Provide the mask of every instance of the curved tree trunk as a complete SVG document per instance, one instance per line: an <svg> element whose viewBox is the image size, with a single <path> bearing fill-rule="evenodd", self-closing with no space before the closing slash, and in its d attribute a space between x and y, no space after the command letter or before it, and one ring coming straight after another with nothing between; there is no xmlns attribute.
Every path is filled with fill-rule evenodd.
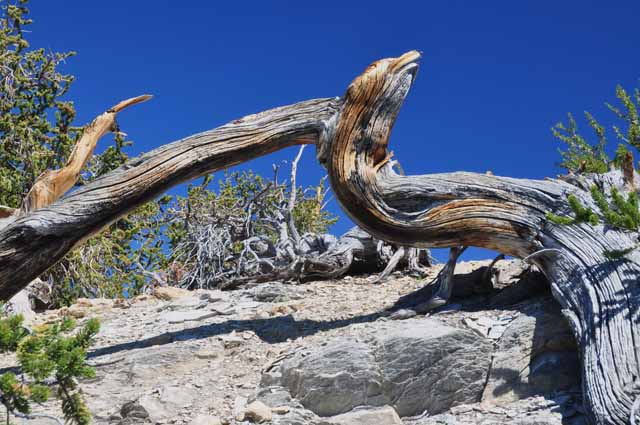
<svg viewBox="0 0 640 425"><path fill-rule="evenodd" d="M312 100L246 117L211 131L156 149L50 205L19 218L0 219L7 226L0 230L0 299L8 299L78 244L124 214L180 182L296 144L318 143L318 159L327 166L333 191L343 207L356 223L378 238L403 246L426 247L480 246L525 259L538 265L551 281L553 292L572 326L582 352L584 393L590 420L599 424L629 424L631 407L638 394L640 334L637 323L640 318L640 288L637 283L640 272L640 255L633 251L621 260L609 261L602 253L607 250L628 248L636 243L637 234L586 224L559 227L545 220L546 212L569 213L566 196L571 193L596 210L587 189L593 184L627 190L625 178L618 172L567 181L553 180L537 181L464 173L406 176L395 174L387 149L390 131L415 75L419 53L410 52L400 57L376 62L351 84L344 98Z"/></svg>
<svg viewBox="0 0 640 425"><path fill-rule="evenodd" d="M60 198L77 183L82 170L92 156L99 140L108 133L117 130L116 116L120 112L130 106L149 100L151 95L142 95L122 101L97 117L83 129L82 135L76 143L67 162L62 168L55 170L47 170L39 176L23 200L20 208L14 209L0 206L0 229L19 217L51 204ZM47 284L41 280L36 278L32 283L9 299L2 310L14 314L21 314L27 317L34 315L31 299L32 297L42 301L49 298L51 290ZM45 289L44 293L41 289Z"/></svg>
<svg viewBox="0 0 640 425"><path fill-rule="evenodd" d="M0 223L0 299L7 300L63 257L71 249L136 207L147 202L179 183L297 144L310 144L316 141L326 122L335 115L338 101L333 98L311 100L245 117L213 130L195 135L161 147L132 160L110 173L89 183L50 205L22 216L5 218Z"/></svg>
<svg viewBox="0 0 640 425"><path fill-rule="evenodd" d="M544 217L547 212L569 214L566 196L573 193L584 205L598 211L588 191L590 185L597 184L607 193L612 186L625 192L628 180L619 171L568 182L556 180L537 181L496 177L469 173L458 173L417 176L403 176L395 173L387 153L387 146L392 125L414 78L419 54L411 52L399 58L380 61L371 66L349 86L335 129L325 139L325 162L336 197L354 221L376 237L402 245L430 247L445 247L458 245L483 247L529 260L539 266L551 281L554 296L559 301L581 347L584 394L591 422L602 424L626 424L630 422L631 407L640 392L639 376L640 320L640 256L636 251L617 261L608 260L603 253L608 250L626 249L637 244L637 234L605 227L586 224L555 226Z"/></svg>

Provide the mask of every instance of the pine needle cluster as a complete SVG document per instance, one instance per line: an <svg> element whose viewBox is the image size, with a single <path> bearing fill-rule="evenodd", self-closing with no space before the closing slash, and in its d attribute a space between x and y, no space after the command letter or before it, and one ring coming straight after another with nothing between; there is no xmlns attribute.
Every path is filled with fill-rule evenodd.
<svg viewBox="0 0 640 425"><path fill-rule="evenodd" d="M562 160L559 165L571 173L577 174L592 173L606 173L612 168L621 168L630 147L640 150L640 88L636 88L631 94L621 86L617 86L615 94L621 106L615 106L606 102L607 108L612 112L619 123L612 126L613 132L619 143L612 159L606 152L608 139L605 127L590 113L585 111L585 117L588 124L595 136L596 140L591 142L579 132L577 123L572 114L568 113L568 120L567 124L560 122L552 128L553 135L559 140L566 145L566 150L559 150Z"/></svg>
<svg viewBox="0 0 640 425"><path fill-rule="evenodd" d="M556 215L552 213L547 213L546 218L554 224L563 225L570 225L588 222L592 225L597 225L599 221L598 215L590 208L583 206L575 195L571 194L567 196L567 200L570 207L574 214L574 217Z"/></svg>
<svg viewBox="0 0 640 425"><path fill-rule="evenodd" d="M67 423L79 425L88 425L91 420L91 414L84 401L78 383L78 379L95 377L95 371L86 362L87 351L99 329L99 322L95 319L91 319L79 329L71 318L66 317L58 323L41 327L30 333L24 326L22 315L15 315L0 320L0 352L16 352L21 373L20 377L10 371L0 375L0 401L7 410L7 425L11 414L28 416L32 411L32 403L43 403L50 398L52 390L61 402L63 415Z"/></svg>
<svg viewBox="0 0 640 425"><path fill-rule="evenodd" d="M640 213L637 192L630 192L626 199L616 188L612 188L610 192L611 202L608 201L603 191L595 185L591 187L590 193L602 216L604 224L615 228L633 231L638 231L640 228ZM563 225L572 225L586 222L594 226L601 222L598 215L590 208L583 206L575 195L571 194L566 197L574 216L573 217L556 215L552 213L547 213L546 218L554 224Z"/></svg>
<svg viewBox="0 0 640 425"><path fill-rule="evenodd" d="M559 150L562 160L559 165L572 174L605 173L613 169L620 169L626 182L633 186L635 170L631 148L640 149L640 88L636 88L633 92L627 92L622 86L617 86L616 91L619 107L606 103L607 108L614 114L619 123L612 126L613 132L619 143L612 159L607 155L607 135L605 127L599 123L591 113L585 111L585 118L596 139L593 143L579 133L577 123L572 114L568 114L568 123L557 123L552 129L554 136L566 145L566 150ZM637 191L632 190L626 198L616 189L612 188L608 197L598 186L592 186L590 192L592 197L599 210L599 215L591 209L582 205L574 195L568 195L567 200L573 216L560 216L550 212L545 216L550 222L560 225L572 225L582 223L599 224L601 215L604 224L615 228L638 232L640 228L640 214ZM606 251L602 254L609 259L620 259L638 247L640 243L624 249Z"/></svg>

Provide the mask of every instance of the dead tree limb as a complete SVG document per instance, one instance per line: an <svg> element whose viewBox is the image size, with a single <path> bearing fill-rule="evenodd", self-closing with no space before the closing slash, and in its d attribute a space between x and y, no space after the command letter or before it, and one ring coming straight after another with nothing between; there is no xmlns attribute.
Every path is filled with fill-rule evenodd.
<svg viewBox="0 0 640 425"><path fill-rule="evenodd" d="M5 226L0 231L0 299L7 300L55 263L74 247L136 207L154 198L176 184L294 145L314 143L331 117L335 115L339 102L337 98L312 100L274 109L237 120L216 129L195 135L157 149L132 160L112 172L89 183L49 206L41 208L23 216L3 219Z"/></svg>
<svg viewBox="0 0 640 425"><path fill-rule="evenodd" d="M562 227L547 221L545 213L570 214L566 196L571 193L586 206L599 211L587 189L595 184L608 193L613 186L625 194L630 186L620 171L558 180L537 181L463 172L405 177L394 172L387 149L391 128L416 74L418 53L412 51L400 57L376 62L350 85L344 98L312 100L250 116L205 133L154 150L52 204L19 218L1 219L9 224L0 231L0 299L8 299L74 247L135 207L150 200L177 183L296 144L318 143L318 157L327 167L335 197L356 223L378 238L403 246L430 247L480 246L534 262L549 277L554 295L571 325L581 349L584 397L590 421L599 424L629 424L632 406L640 393L640 326L640 284L640 254L636 250L617 260L609 260L603 253L624 250L636 244L638 233L584 223Z"/></svg>
<svg viewBox="0 0 640 425"><path fill-rule="evenodd" d="M77 183L81 171L92 155L99 140L106 134L115 130L117 113L130 106L149 100L151 95L143 95L122 101L97 117L83 129L82 135L75 145L67 162L63 168L56 170L49 170L40 175L23 201L19 214L22 215L51 204L61 197Z"/></svg>
<svg viewBox="0 0 640 425"><path fill-rule="evenodd" d="M549 278L554 296L561 305L581 348L584 397L590 422L600 424L629 424L631 408L640 391L640 284L640 253L634 251L617 260L609 260L604 253L635 246L639 234L601 225L579 224L564 226L548 222L546 213L571 214L566 195L572 194L593 211L599 211L588 191L593 184L608 194L613 186L623 193L628 185L620 170L601 175L586 175L575 181L514 179L471 173L456 173L410 176L397 175L387 161L387 147L392 126L415 76L419 53L410 52L400 57L376 62L349 86L337 122L322 139L324 144L321 149L335 196L354 221L376 237L402 245L429 247L478 246L521 258L529 257ZM548 250L537 256L529 256L541 250Z"/></svg>
<svg viewBox="0 0 640 425"><path fill-rule="evenodd" d="M116 117L118 113L130 106L149 100L151 95L142 95L122 101L94 119L91 123L84 127L81 137L76 143L65 166L56 170L47 170L39 176L25 197L20 208L14 209L0 206L0 218L16 218L35 210L49 205L56 201L77 184L81 171L90 159L100 139L108 133L116 129ZM36 291L32 291L33 285L11 298L4 309L15 314L32 315L30 295L37 298ZM38 280L39 286L44 286L44 282ZM2 221L0 221L0 229L3 229Z"/></svg>
<svg viewBox="0 0 640 425"><path fill-rule="evenodd" d="M395 311L407 309L412 310L419 314L423 314L442 306L446 304L451 297L453 289L453 280L455 269L458 259L466 249L466 247L452 247L449 253L449 257L447 262L434 279L425 286L416 291L403 296L388 310Z"/></svg>
<svg viewBox="0 0 640 425"><path fill-rule="evenodd" d="M406 256L406 252L405 248L401 246L396 251L389 260L386 267L384 269L377 277L374 283L379 283L386 279L396 268L401 260Z"/></svg>
<svg viewBox="0 0 640 425"><path fill-rule="evenodd" d="M293 212L295 207L297 191L296 183L297 171L297 167L306 145L301 145L297 155L293 161L291 167L290 188L290 195L286 211L286 216L289 232L296 246L300 245L300 235L295 225Z"/></svg>
<svg viewBox="0 0 640 425"><path fill-rule="evenodd" d="M354 274L375 271L379 263L379 255L378 240L357 226L351 229L341 236L336 243L320 255L316 256L309 256L305 257L303 265L303 273L307 279L337 278L348 273Z"/></svg>

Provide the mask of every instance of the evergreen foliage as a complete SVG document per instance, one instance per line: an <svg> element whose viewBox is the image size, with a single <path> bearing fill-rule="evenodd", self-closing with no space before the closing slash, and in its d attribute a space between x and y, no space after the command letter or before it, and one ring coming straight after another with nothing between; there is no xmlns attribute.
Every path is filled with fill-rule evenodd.
<svg viewBox="0 0 640 425"><path fill-rule="evenodd" d="M616 188L612 188L610 194L611 202L608 201L605 195L595 184L590 190L591 195L599 210L605 224L616 228L634 231L640 230L640 213L638 201L638 196L636 192L630 192L626 199L619 192ZM583 206L572 193L566 197L570 207L574 214L574 217L560 216L547 212L547 219L555 224L562 225L569 225L587 222L592 225L597 225L600 221L598 215L591 209Z"/></svg>
<svg viewBox="0 0 640 425"><path fill-rule="evenodd" d="M83 399L77 380L95 376L94 370L86 364L87 351L99 329L99 322L95 319L91 319L82 327L77 329L74 321L66 316L59 323L43 326L31 333L26 331L21 314L0 319L0 352L17 352L17 357L22 376L19 380L14 373L8 372L0 375L0 401L7 409L7 425L11 414L23 414L28 416L32 410L31 402L41 403L49 399L53 387L56 395L61 401L63 415L68 423L83 425L90 424L91 415Z"/></svg>
<svg viewBox="0 0 640 425"><path fill-rule="evenodd" d="M125 296L134 296L142 292L149 283L150 277L144 272L162 270L166 265L168 260L166 251L163 226L166 218L163 209L171 198L163 197L157 201L148 203L138 208L125 218L118 221L72 252L46 275L47 279L53 283L53 295L54 305L69 305L80 297L89 297L120 298Z"/></svg>
<svg viewBox="0 0 640 425"><path fill-rule="evenodd" d="M613 227L634 231L637 231L640 225L640 212L638 208L638 198L637 193L631 192L626 199L620 194L616 188L612 188L610 193L612 201L611 204L607 201L603 193L595 185L591 189L592 197L598 206L604 218L605 223Z"/></svg>
<svg viewBox="0 0 640 425"><path fill-rule="evenodd" d="M640 150L640 120L638 110L640 106L640 88L636 88L633 92L633 95L629 94L623 87L618 85L616 88L616 96L622 105L621 107L607 104L607 106L623 123L623 128L614 124L613 129L618 139L625 143L634 147Z"/></svg>
<svg viewBox="0 0 640 425"><path fill-rule="evenodd" d="M562 160L559 165L568 171L576 174L583 173L605 173L612 167L620 168L622 161L625 157L629 147L640 149L640 119L638 109L640 105L640 88L636 88L631 95L622 86L616 86L616 97L621 105L617 106L605 103L609 110L613 112L620 123L612 126L615 135L619 143L612 160L606 153L607 137L605 127L598 122L592 114L585 112L585 117L589 126L595 135L596 140L592 142L579 133L577 124L572 114L568 113L568 120L567 124L560 122L552 128L553 135L559 140L566 145L566 150L560 150Z"/></svg>
<svg viewBox="0 0 640 425"><path fill-rule="evenodd" d="M592 209L582 206L580 202L575 195L571 194L567 198L569 205L575 216L576 217L559 216L549 212L546 216L548 220L556 224L563 225L569 225L587 222L593 225L598 225L599 219L596 213L594 213Z"/></svg>
<svg viewBox="0 0 640 425"><path fill-rule="evenodd" d="M73 103L65 99L74 77L58 70L75 52L50 52L43 49L31 49L25 37L26 29L32 22L28 17L27 0L0 0L0 47L3 53L0 58L0 205L17 209L38 176L46 170L60 168L65 164L74 145L80 136L83 129L72 124L76 114ZM70 254L42 278L55 283L54 306L70 303L79 296L122 296L123 282L137 289L140 285L141 274L137 264L152 267L160 262L157 241L147 241L146 236L156 232L154 219L160 207L152 203L138 209L130 216L116 222L105 232L97 236L80 249ZM79 186L116 168L128 159L124 149L132 143L123 139L121 133L116 133L115 142L101 153L94 155L78 181Z"/></svg>
<svg viewBox="0 0 640 425"><path fill-rule="evenodd" d="M560 166L574 173L604 173L608 171L609 158L605 152L606 141L604 128L598 124L596 120L588 112L586 115L589 124L596 134L598 138L598 143L593 145L586 141L586 139L578 133L577 125L573 115L568 113L568 124L559 123L551 129L555 137L568 145L566 151L559 150L563 160Z"/></svg>
<svg viewBox="0 0 640 425"><path fill-rule="evenodd" d="M24 37L31 22L28 18L27 0L0 0L0 43L3 53L0 57L0 207L18 208L38 176L46 170L60 168L65 164L74 145L80 136L83 128L74 126L75 111L73 103L66 99L74 77L59 70L75 52L60 53L31 48ZM246 203L272 183L249 172L227 175L216 193L207 187L210 177L204 185L192 186L187 196L174 199L166 196L138 208L126 217L119 220L68 255L40 278L50 283L53 289L51 306L56 307L69 304L79 297L111 297L133 296L144 290L156 276L173 263L179 252L168 254L169 250L179 245L186 233L167 210L181 211L191 208L193 212L185 214L191 219L195 213L207 215L213 210L222 212L220 219L234 219ZM298 192L299 202L293 212L294 220L302 231L323 231L336 220L323 209L323 200L318 196L308 196L309 191L324 195L323 185ZM116 168L128 160L127 149L131 144L117 131L114 142L100 153L94 155L81 175L77 185L82 185ZM251 214L251 222L257 232L272 232L258 218L261 213L255 212ZM270 203L275 193L272 189L269 195L258 195Z"/></svg>
<svg viewBox="0 0 640 425"><path fill-rule="evenodd" d="M76 53L72 52L48 52L44 49L31 49L24 37L25 28L32 22L27 16L26 0L11 1L1 0L2 14L0 18L0 49L3 53L0 58L0 204L16 208L20 206L22 200L39 175L47 169L58 168L65 163L74 144L79 135L79 129L71 124L76 115L73 103L63 99L73 80L72 76L58 72L59 65Z"/></svg>
<svg viewBox="0 0 640 425"><path fill-rule="evenodd" d="M607 140L605 128L589 113L585 112L586 118L598 141L590 143L578 131L576 122L572 115L568 113L568 124L559 123L552 130L555 137L567 145L567 149L560 152L562 159L561 166L571 173L604 173L613 168L620 169L632 175L634 170L630 147L640 151L640 116L638 110L640 106L640 89L636 88L631 95L622 87L617 85L615 94L621 106L606 104L621 124L612 125L614 133L619 142L612 160L605 152ZM637 191L632 189L626 198L614 187L607 196L601 189L594 185L590 190L591 195L605 224L612 227L637 232L640 228L640 211ZM550 212L545 216L550 222L561 225L569 225L587 222L595 226L600 221L598 215L588 208L582 206L574 195L568 195L567 201L575 217L556 215ZM603 255L610 260L616 260L622 258L637 248L638 244L624 249L604 251Z"/></svg>

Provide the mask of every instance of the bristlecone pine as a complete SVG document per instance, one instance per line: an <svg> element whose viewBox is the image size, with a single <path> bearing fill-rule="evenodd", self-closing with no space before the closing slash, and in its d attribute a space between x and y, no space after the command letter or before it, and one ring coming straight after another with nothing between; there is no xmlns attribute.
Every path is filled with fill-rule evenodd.
<svg viewBox="0 0 640 425"><path fill-rule="evenodd" d="M640 393L640 330L638 326L640 298L640 252L632 251L619 260L608 260L603 253L635 246L639 234L591 224L555 225L545 218L546 213L571 214L566 195L573 194L584 205L598 211L588 189L595 184L607 194L614 187L624 194L638 186L635 175L633 185L619 172L536 181L462 172L430 175L408 176L396 174L387 149L391 128L414 79L420 54L410 51L400 57L378 61L352 82L344 97L311 100L244 117L223 126L158 148L140 157L49 205L26 202L27 208L0 220L0 299L7 300L79 244L121 216L181 182L297 144L317 144L318 159L326 166L335 195L351 219L376 237L402 245L418 247L479 246L524 259L537 265L549 277L553 292L573 330L581 350L584 398L590 422L600 424L630 424ZM64 182L56 182L54 188L66 189ZM106 114L115 115L116 107Z"/></svg>

